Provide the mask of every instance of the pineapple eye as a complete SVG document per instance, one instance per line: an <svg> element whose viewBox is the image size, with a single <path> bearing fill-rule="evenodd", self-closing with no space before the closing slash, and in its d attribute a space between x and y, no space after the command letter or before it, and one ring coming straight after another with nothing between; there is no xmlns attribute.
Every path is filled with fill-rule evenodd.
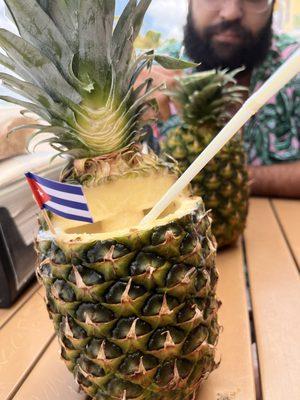
<svg viewBox="0 0 300 400"><path fill-rule="evenodd" d="M58 295L60 299L66 302L73 302L76 300L76 296L73 290L69 284L63 280L56 280L54 284L53 285L54 292Z"/></svg>
<svg viewBox="0 0 300 400"><path fill-rule="evenodd" d="M134 399L138 397L142 394L143 390L140 386L137 385L130 382L121 380L117 378L114 378L108 383L107 388L107 392L110 393L110 396L114 396L114 398L118 399L118 398L122 399L122 395L123 397L125 392L126 392L126 397L129 399Z"/></svg>
<svg viewBox="0 0 300 400"><path fill-rule="evenodd" d="M124 282L118 282L112 286L109 290L105 296L106 302L109 304L117 304L121 303L123 294L125 293L128 284ZM146 293L146 289L144 287L137 285L131 285L129 291L129 297L133 300L144 295Z"/></svg>
<svg viewBox="0 0 300 400"><path fill-rule="evenodd" d="M158 386L163 387L167 386L175 377L174 375L175 365L175 360L173 359L174 360L166 361L163 365L158 371L155 377L155 382L156 382ZM176 360L176 367L179 374L178 380L179 379L183 379L189 375L193 367L192 363L191 363L187 360Z"/></svg>
<svg viewBox="0 0 300 400"><path fill-rule="evenodd" d="M40 274L45 277L52 278L53 278L51 267L51 265L47 263L48 264L44 264L40 266L39 271Z"/></svg>
<svg viewBox="0 0 300 400"><path fill-rule="evenodd" d="M63 251L53 242L52 241L50 252L50 257L52 262L56 264L67 264L67 260L65 255Z"/></svg>
<svg viewBox="0 0 300 400"><path fill-rule="evenodd" d="M75 339L84 339L88 336L87 335L84 329L79 326L72 318L68 317L64 317L64 318L60 325L61 332L65 332L67 323L68 323L70 329Z"/></svg>
<svg viewBox="0 0 300 400"><path fill-rule="evenodd" d="M162 257L157 256L153 254L141 253L137 256L137 257L135 261L131 264L130 269L132 277L133 276L141 275L146 272L147 272L148 268L151 267L155 269L155 270L159 268L164 265L165 262Z"/></svg>
<svg viewBox="0 0 300 400"><path fill-rule="evenodd" d="M94 270L84 267L80 265L76 265L76 269L77 269L85 284L85 285L90 286L101 284L105 281L101 273L98 272ZM76 284L76 279L74 271L72 269L69 275L68 280L74 284Z"/></svg>
<svg viewBox="0 0 300 400"><path fill-rule="evenodd" d="M173 238L179 238L182 233L183 232L180 226L176 224L170 224L167 226L161 227L156 229L153 234L152 236L152 240L151 241L153 245L160 245Z"/></svg>
<svg viewBox="0 0 300 400"><path fill-rule="evenodd" d="M99 304L87 303L82 303L78 308L76 312L76 316L80 321L85 322L87 317L88 317L95 323L104 323L112 321L115 319L114 313L111 311L103 307Z"/></svg>
<svg viewBox="0 0 300 400"><path fill-rule="evenodd" d="M195 286L197 291L198 292L205 288L208 284L210 281L210 279L208 274L206 271L202 271L198 270L197 273L197 277Z"/></svg>
<svg viewBox="0 0 300 400"><path fill-rule="evenodd" d="M205 306L203 307L204 313L204 319L206 319L210 316L214 314L220 308L221 304L221 302L220 302L213 297L208 297L205 302Z"/></svg>
<svg viewBox="0 0 300 400"><path fill-rule="evenodd" d="M75 348L71 341L67 338L68 337L63 336L62 339L63 344L69 349L74 350Z"/></svg>
<svg viewBox="0 0 300 400"><path fill-rule="evenodd" d="M86 352L88 356L89 357L93 359L97 359L101 346L103 342L103 339L93 338L90 343L86 346ZM109 359L113 359L118 358L122 356L122 351L118 346L113 343L109 342L106 340L104 343L105 356Z"/></svg>
<svg viewBox="0 0 300 400"><path fill-rule="evenodd" d="M130 331L132 327L135 320L136 320L134 316L129 318L123 318L118 321L115 327L112 332L112 334L113 338L118 339L125 339ZM143 336L151 332L151 326L147 323L139 319L138 319L136 324L135 327L135 333L138 337Z"/></svg>
<svg viewBox="0 0 300 400"><path fill-rule="evenodd" d="M85 387L89 387L92 386L92 382L91 382L86 378L83 376L83 374L78 371L76 371L76 379L78 383L79 384Z"/></svg>
<svg viewBox="0 0 300 400"><path fill-rule="evenodd" d="M187 234L183 240L180 247L180 252L184 255L192 253L197 247L199 247L198 252L199 254L201 251L201 246L197 236L196 235L188 234Z"/></svg>
<svg viewBox="0 0 300 400"><path fill-rule="evenodd" d="M164 296L160 294L155 294L148 299L143 309L143 315L146 316L152 316L159 315L163 302ZM179 303L177 299L173 297L169 296L167 296L167 303L170 310L172 310L179 305Z"/></svg>
<svg viewBox="0 0 300 400"><path fill-rule="evenodd" d="M167 334L170 333L172 339L175 344L181 343L184 339L184 335L185 336L183 331L177 328L170 326L171 327L165 326L167 327L157 329L153 334L150 339L148 345L148 347L150 351L163 349L165 345Z"/></svg>
<svg viewBox="0 0 300 400"><path fill-rule="evenodd" d="M202 235L207 231L210 226L209 221L205 220L207 219L203 219L197 223L197 220L194 222L198 224L197 225L197 231L200 235L200 232ZM207 242L207 241L206 237L202 236L201 236L202 247L204 248L203 241Z"/></svg>
<svg viewBox="0 0 300 400"><path fill-rule="evenodd" d="M187 275L188 274L194 270L189 266L188 266L184 264L175 264L169 271L166 278L166 285L169 289L181 283Z"/></svg>
<svg viewBox="0 0 300 400"><path fill-rule="evenodd" d="M193 304L189 303L190 304L186 304L186 306L178 312L177 319L178 323L181 323L192 320L195 315L196 312L194 306L193 308Z"/></svg>
<svg viewBox="0 0 300 400"><path fill-rule="evenodd" d="M97 377L101 377L105 376L105 371L98 365L94 363L90 360L88 360L85 356L81 356L80 361L79 359L79 364L82 369L89 374L93 374L92 375Z"/></svg>
<svg viewBox="0 0 300 400"><path fill-rule="evenodd" d="M156 368L159 362L158 361L155 357L150 355L146 355L140 352L135 352L137 353L129 354L120 366L120 372L125 375L131 375L135 373L139 370L140 364L142 358L143 365L146 370L150 370Z"/></svg>
<svg viewBox="0 0 300 400"><path fill-rule="evenodd" d="M208 339L209 335L209 331L207 327L203 325L200 325L191 332L185 342L183 348L183 354L187 355L197 349L202 343Z"/></svg>
<svg viewBox="0 0 300 400"><path fill-rule="evenodd" d="M121 244L114 241L103 241L101 242L97 242L91 249L87 251L86 258L89 263L94 263L104 261L109 258L116 259L126 255L131 251L127 247Z"/></svg>

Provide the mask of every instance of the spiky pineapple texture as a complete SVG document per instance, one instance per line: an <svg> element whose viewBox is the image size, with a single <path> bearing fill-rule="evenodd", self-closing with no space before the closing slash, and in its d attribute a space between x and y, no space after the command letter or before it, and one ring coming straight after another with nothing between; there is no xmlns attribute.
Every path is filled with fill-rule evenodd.
<svg viewBox="0 0 300 400"><path fill-rule="evenodd" d="M241 137L237 136L227 144L192 182L192 189L194 194L202 197L208 210L212 210L213 221L212 226L219 248L235 243L245 228L248 210L249 189L247 168L246 167L246 158ZM181 126L170 131L167 139L163 146L164 150L176 159L182 172L186 170L191 164L213 139L215 135L215 131L206 126L201 128L194 126Z"/></svg>
<svg viewBox="0 0 300 400"><path fill-rule="evenodd" d="M38 124L31 127L38 129L37 134L52 133L54 137L46 139L60 153L68 153L76 158L91 157L110 153L126 147L138 140L143 124L140 117L149 105L154 105L147 99L154 89L150 78L137 87L133 87L141 71L145 68L150 68L154 60L164 66L171 68L183 68L189 65L183 61L157 55L151 51L136 55L134 49L134 42L138 35L146 11L152 0L130 0L115 26L115 0L24 0L5 0L22 37L0 28L0 45L6 54L0 54L0 63L23 79L4 73L0 74L3 85L29 100L25 101L8 96L0 96L3 100L17 104L40 116L49 126Z"/></svg>
<svg viewBox="0 0 300 400"><path fill-rule="evenodd" d="M213 139L218 132L232 116L232 110L242 103L243 93L246 89L236 84L235 75L241 70L236 70L232 72L216 70L198 73L178 79L176 89L169 93L181 108L182 118L178 126L170 130L162 144L162 149L176 159L183 173ZM241 136L237 134L216 156L192 182L193 193L202 197L207 208L213 210L213 232L220 248L230 244L236 241L245 228L248 209L249 187L245 153Z"/></svg>
<svg viewBox="0 0 300 400"><path fill-rule="evenodd" d="M82 389L95 400L188 400L193 398L199 386L216 367L215 350L219 332L217 313L219 305L215 292L218 275L215 265L216 246L211 231L211 219L204 209L203 203L195 201L189 213L160 225L104 240L92 240L85 242L76 236L70 242L46 240L41 237L38 243L40 263L37 274L46 288L48 309L61 345L61 355Z"/></svg>

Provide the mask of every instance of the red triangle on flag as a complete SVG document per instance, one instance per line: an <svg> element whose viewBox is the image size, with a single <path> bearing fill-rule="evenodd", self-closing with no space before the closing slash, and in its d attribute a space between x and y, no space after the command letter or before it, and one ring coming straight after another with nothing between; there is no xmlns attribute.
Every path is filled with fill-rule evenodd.
<svg viewBox="0 0 300 400"><path fill-rule="evenodd" d="M41 209L43 208L45 203L51 200L51 198L36 181L30 178L26 177L27 180L30 186L33 193L35 199L38 205Z"/></svg>

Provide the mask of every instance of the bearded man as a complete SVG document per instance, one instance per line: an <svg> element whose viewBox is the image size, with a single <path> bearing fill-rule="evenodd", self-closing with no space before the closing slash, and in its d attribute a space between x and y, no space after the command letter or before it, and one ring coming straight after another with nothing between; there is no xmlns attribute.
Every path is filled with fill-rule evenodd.
<svg viewBox="0 0 300 400"><path fill-rule="evenodd" d="M285 34L278 34L273 29L273 17L275 0L189 0L189 9L183 43L168 42L160 51L175 57L181 56L200 64L198 70L206 70L220 68L234 69L244 66L245 70L237 76L239 83L249 88L250 95L258 89L287 59L299 46L298 41ZM244 128L244 141L249 163L249 171L252 183L252 193L256 195L300 198L300 75L292 81L259 112ZM166 133L179 119L172 116L174 108L168 97L162 93L157 96L162 124L162 132ZM173 87L175 78L179 73L164 70L156 65L151 72L155 84L166 81L169 88Z"/></svg>

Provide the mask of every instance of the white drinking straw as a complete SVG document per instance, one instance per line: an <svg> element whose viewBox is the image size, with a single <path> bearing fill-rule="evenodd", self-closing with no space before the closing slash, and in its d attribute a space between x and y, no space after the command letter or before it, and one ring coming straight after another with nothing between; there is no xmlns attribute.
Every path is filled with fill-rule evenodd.
<svg viewBox="0 0 300 400"><path fill-rule="evenodd" d="M190 166L181 176L154 207L144 218L139 225L144 225L153 221L165 210L180 193L210 161L243 126L258 110L293 78L300 72L300 48L265 82L261 88L248 99L237 113Z"/></svg>

